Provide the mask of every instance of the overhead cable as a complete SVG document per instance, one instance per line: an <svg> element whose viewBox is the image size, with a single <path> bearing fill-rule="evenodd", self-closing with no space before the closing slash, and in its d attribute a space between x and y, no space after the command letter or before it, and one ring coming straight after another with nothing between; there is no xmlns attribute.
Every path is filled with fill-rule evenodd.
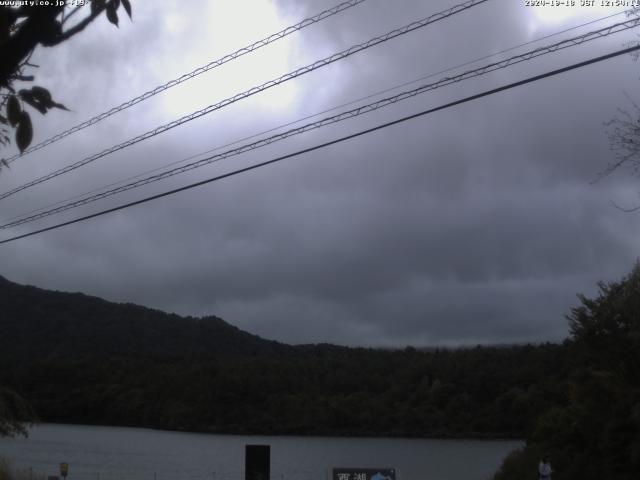
<svg viewBox="0 0 640 480"><path fill-rule="evenodd" d="M562 34L630 12L631 11L622 11L570 27L502 50L435 72L372 93L367 95L288 122L232 141L166 164L93 189L17 215L5 220L7 223L17 219L25 218L31 214L44 211L63 204L104 190L142 177L189 161L210 153L221 150L254 138L286 128L312 118L364 101L445 73L451 72L463 67L519 49Z"/></svg>
<svg viewBox="0 0 640 480"><path fill-rule="evenodd" d="M0 225L1 230L31 222L137 188L216 162L254 150L297 135L381 109L388 106L423 93L512 66L560 50L579 45L636 27L640 24L640 18L636 18L612 25L546 46L542 47L450 77L446 77L434 82L377 101L276 134L199 160L104 191L91 195L30 215Z"/></svg>
<svg viewBox="0 0 640 480"><path fill-rule="evenodd" d="M27 233L8 238L0 241L0 245L81 222L148 202L240 174L298 156L355 138L395 125L442 110L527 84L626 54L640 50L640 44L627 48L577 63L492 89L429 109L388 122L348 135L266 161L259 163L178 188L81 217Z"/></svg>
<svg viewBox="0 0 640 480"><path fill-rule="evenodd" d="M11 163L21 157L45 147L70 135L97 123L119 112L129 108L162 92L222 65L277 41L289 35L334 15L366 1L367 0L348 0L295 24L244 47L213 61L179 77L169 81L123 103L76 125L28 148L23 152L12 156L6 159L7 163Z"/></svg>
<svg viewBox="0 0 640 480"><path fill-rule="evenodd" d="M490 0L470 0L464 3L452 7L444 11L432 15L421 20L412 22L404 26L337 53L257 86L199 110L126 141L95 154L17 187L7 192L0 194L0 200L4 199L21 191L72 171L105 156L133 145L188 122L201 117L236 102L298 77L372 47L449 17Z"/></svg>

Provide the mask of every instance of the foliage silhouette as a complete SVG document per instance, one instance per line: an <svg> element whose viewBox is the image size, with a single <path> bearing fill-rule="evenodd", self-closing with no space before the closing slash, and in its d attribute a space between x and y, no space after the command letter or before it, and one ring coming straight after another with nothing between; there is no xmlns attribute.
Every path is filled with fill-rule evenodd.
<svg viewBox="0 0 640 480"><path fill-rule="evenodd" d="M24 107L27 105L44 115L52 108L68 110L64 105L55 101L48 90L40 86L18 89L15 82L33 82L35 77L24 73L35 66L28 62L37 46L50 47L58 45L68 40L82 31L104 12L111 23L118 26L118 17L117 10L122 6L130 18L132 14L130 0L91 0L89 12L83 18L70 26L71 19L82 10L83 2L74 7L69 7L63 2L53 2L49 5L26 5L14 6L4 5L0 6L0 80L0 107L6 107L5 115L0 114L0 145L6 146L10 141L9 133L15 129L15 141L21 153L27 149L33 137L33 128L29 111ZM7 165L6 161L2 160L3 166Z"/></svg>
<svg viewBox="0 0 640 480"><path fill-rule="evenodd" d="M527 449L510 459L510 468L519 463L524 464L531 451L551 452L555 480L579 478L583 480L600 479L619 480L635 478L640 468L640 264L636 264L629 275L618 282L600 283L598 296L593 300L579 295L581 305L572 309L568 317L571 334L567 364L570 369L569 386L566 404L558 404L547 410L537 421L527 440ZM504 470L496 476L496 480L518 479ZM529 461L529 471L536 469Z"/></svg>

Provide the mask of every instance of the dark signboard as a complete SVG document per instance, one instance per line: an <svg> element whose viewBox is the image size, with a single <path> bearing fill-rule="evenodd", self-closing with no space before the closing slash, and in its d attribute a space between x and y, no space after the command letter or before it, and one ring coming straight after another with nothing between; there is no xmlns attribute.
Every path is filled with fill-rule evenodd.
<svg viewBox="0 0 640 480"><path fill-rule="evenodd" d="M270 445L245 445L245 480L270 480Z"/></svg>
<svg viewBox="0 0 640 480"><path fill-rule="evenodd" d="M333 468L332 476L332 480L396 480L396 473L395 469L387 468L381 468L377 469L373 468Z"/></svg>

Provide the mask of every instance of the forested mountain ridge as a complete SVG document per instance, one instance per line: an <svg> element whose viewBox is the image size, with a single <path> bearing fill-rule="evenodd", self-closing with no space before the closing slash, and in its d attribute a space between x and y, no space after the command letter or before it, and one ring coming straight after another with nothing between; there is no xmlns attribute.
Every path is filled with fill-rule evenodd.
<svg viewBox="0 0 640 480"><path fill-rule="evenodd" d="M0 283L0 383L24 396L44 421L140 426L180 430L233 433L412 436L429 437L523 437L530 429L536 417L551 406L565 403L566 349L563 345L480 347L455 350L381 350L323 345L291 346L263 339L240 330L213 316L202 319L185 318L129 304L116 304L81 294L67 294L18 285L3 279Z"/></svg>
<svg viewBox="0 0 640 480"><path fill-rule="evenodd" d="M164 358L190 356L208 358L221 355L252 355L273 354L287 351L289 347L274 341L269 341L243 331L214 316L201 318L183 317L136 305L114 303L80 293L65 293L16 284L0 276L0 350L6 356L20 360L46 357L121 356L160 357Z"/></svg>

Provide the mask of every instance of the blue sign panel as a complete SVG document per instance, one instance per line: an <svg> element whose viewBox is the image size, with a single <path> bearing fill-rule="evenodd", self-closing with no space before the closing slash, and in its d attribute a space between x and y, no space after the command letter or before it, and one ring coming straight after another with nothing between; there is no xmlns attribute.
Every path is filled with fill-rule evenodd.
<svg viewBox="0 0 640 480"><path fill-rule="evenodd" d="M332 480L396 480L396 473L395 469L385 468L374 469L370 468L333 468Z"/></svg>

